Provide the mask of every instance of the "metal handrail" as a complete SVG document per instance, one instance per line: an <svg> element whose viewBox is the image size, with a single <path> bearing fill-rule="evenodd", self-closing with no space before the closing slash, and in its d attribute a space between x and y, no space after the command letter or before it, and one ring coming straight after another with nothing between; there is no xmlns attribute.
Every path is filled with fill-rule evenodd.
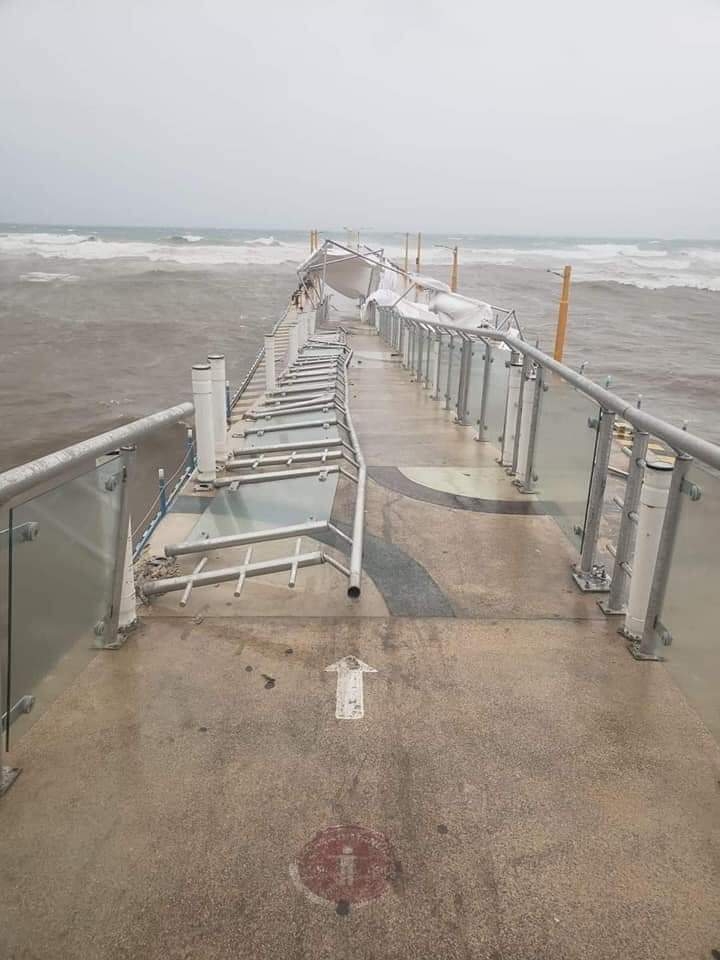
<svg viewBox="0 0 720 960"><path fill-rule="evenodd" d="M447 332L477 339L501 341L513 351L527 357L544 368L556 374L579 391L599 404L602 408L614 413L640 430L649 433L665 442L676 451L684 453L713 468L720 469L720 446L645 412L634 404L595 383L566 365L555 360L523 340L493 328L468 328L438 320L432 327L436 332ZM403 322L408 323L408 319L399 314Z"/></svg>
<svg viewBox="0 0 720 960"><path fill-rule="evenodd" d="M366 493L367 471L365 462L352 419L349 402L348 373L349 365L353 354L349 350L345 362L344 376L345 386L344 413L347 427L357 462L358 475L357 480L357 494L353 518L352 539L348 596L352 598L359 598L361 591L361 586L364 534L364 520Z"/></svg>
<svg viewBox="0 0 720 960"><path fill-rule="evenodd" d="M118 448L132 444L161 428L180 421L194 414L193 403L186 402L142 418L13 468L0 474L0 506L5 505L18 496L31 491L40 484L61 476L68 471Z"/></svg>

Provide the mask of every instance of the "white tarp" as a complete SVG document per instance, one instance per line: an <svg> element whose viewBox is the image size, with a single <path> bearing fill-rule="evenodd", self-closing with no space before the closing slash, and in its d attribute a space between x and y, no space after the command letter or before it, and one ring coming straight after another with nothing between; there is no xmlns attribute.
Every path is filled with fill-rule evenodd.
<svg viewBox="0 0 720 960"><path fill-rule="evenodd" d="M380 254L365 254L348 251L327 243L308 257L298 270L299 277L324 278L328 287L351 299L367 300L382 306L396 305L396 309L403 315L415 319L435 320L469 328L494 327L493 308L488 303L452 293L446 284L428 276L411 274L408 278ZM414 283L427 305L414 301L418 293L410 291L403 299L399 298Z"/></svg>
<svg viewBox="0 0 720 960"><path fill-rule="evenodd" d="M461 296L455 293L439 293L431 297L429 307L434 313L446 316L449 322L456 325L471 328L493 326L493 310L490 304Z"/></svg>
<svg viewBox="0 0 720 960"><path fill-rule="evenodd" d="M391 306L395 303L395 309L403 316L413 319L431 322L437 322L437 315L432 313L427 306L412 301L407 298L399 299L400 294L394 290L382 288L375 291L367 300L365 304L374 303L380 306Z"/></svg>
<svg viewBox="0 0 720 960"><path fill-rule="evenodd" d="M320 279L324 277L326 285L342 295L352 299L360 299L366 297L369 291L373 269L377 271L377 267L367 260L342 251L331 252L324 247L310 256L300 267L298 271L300 276L310 275Z"/></svg>

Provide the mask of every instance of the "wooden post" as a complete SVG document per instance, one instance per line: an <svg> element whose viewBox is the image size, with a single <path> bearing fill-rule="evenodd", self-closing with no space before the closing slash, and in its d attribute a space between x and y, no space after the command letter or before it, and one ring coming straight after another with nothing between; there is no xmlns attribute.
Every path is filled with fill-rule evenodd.
<svg viewBox="0 0 720 960"><path fill-rule="evenodd" d="M562 362L564 351L568 314L570 286L572 269L571 265L565 265L563 273L563 280L561 296L559 307L558 319L554 349L554 359L559 362Z"/></svg>
<svg viewBox="0 0 720 960"><path fill-rule="evenodd" d="M405 247L404 266L405 274L408 275L409 265L409 233L405 233Z"/></svg>
<svg viewBox="0 0 720 960"><path fill-rule="evenodd" d="M453 256L451 276L450 283L451 291L456 292L458 287L458 247L456 244L453 248Z"/></svg>

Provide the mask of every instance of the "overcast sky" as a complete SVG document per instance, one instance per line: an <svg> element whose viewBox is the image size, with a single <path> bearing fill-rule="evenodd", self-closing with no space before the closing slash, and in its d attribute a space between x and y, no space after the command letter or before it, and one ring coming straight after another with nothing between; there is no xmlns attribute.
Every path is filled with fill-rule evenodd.
<svg viewBox="0 0 720 960"><path fill-rule="evenodd" d="M363 228L470 232L720 237L720 2L716 0L454 0L0 0L0 221L68 223L329 228L350 224Z"/></svg>

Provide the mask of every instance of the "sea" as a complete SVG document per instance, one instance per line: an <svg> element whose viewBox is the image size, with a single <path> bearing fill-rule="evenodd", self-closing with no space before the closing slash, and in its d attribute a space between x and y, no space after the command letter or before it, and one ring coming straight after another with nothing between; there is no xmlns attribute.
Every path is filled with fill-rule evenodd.
<svg viewBox="0 0 720 960"><path fill-rule="evenodd" d="M190 366L214 350L226 353L231 384L237 386L295 286L297 266L309 255L309 231L184 227L128 227L88 225L0 224L0 470L190 397ZM586 374L631 401L687 429L720 443L720 241L655 238L498 236L422 233L420 254L421 272L448 280L452 245L459 248L460 292L516 310L526 337L552 350L563 265L574 267L566 359L574 367L586 362ZM359 242L404 262L406 233L360 230ZM159 449L153 465L182 456L177 436L172 449ZM323 231L319 235L343 242L358 242L354 231ZM416 257L417 233L408 238L411 269Z"/></svg>

